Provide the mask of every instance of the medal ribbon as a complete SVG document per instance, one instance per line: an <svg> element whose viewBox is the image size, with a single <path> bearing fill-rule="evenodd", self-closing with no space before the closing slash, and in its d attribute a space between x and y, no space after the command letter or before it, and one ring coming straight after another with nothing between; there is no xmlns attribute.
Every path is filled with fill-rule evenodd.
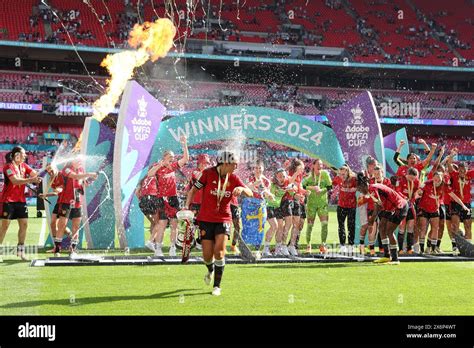
<svg viewBox="0 0 474 348"><path fill-rule="evenodd" d="M220 168L217 169L218 173L218 179L217 198L217 209L220 209L220 204L225 195L226 189L228 182L229 174L226 174L225 180L221 191L221 185Z"/></svg>

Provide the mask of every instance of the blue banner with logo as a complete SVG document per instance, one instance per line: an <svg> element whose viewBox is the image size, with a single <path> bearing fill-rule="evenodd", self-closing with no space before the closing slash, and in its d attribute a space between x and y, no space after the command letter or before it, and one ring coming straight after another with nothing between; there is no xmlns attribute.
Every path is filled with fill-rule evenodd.
<svg viewBox="0 0 474 348"><path fill-rule="evenodd" d="M264 235L265 225L267 217L267 213L266 204L264 200L255 198L244 198L241 205L242 231L242 238L244 242L248 245L260 246L262 243Z"/></svg>

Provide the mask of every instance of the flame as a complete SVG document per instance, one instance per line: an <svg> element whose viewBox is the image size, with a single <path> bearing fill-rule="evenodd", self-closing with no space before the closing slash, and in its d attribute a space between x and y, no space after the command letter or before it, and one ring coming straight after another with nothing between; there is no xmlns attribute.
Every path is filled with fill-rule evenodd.
<svg viewBox="0 0 474 348"><path fill-rule="evenodd" d="M101 121L113 110L123 91L128 80L132 78L135 68L144 65L149 59L153 62L160 58L165 57L173 45L173 40L176 34L176 28L170 19L165 18L161 18L153 22L144 22L142 25L136 24L130 33L129 43L131 47L136 48L136 50L125 51L109 55L101 62L101 66L106 68L111 75L111 79L107 80L107 88L106 93L99 98L94 104L94 110L93 117L99 121Z"/></svg>

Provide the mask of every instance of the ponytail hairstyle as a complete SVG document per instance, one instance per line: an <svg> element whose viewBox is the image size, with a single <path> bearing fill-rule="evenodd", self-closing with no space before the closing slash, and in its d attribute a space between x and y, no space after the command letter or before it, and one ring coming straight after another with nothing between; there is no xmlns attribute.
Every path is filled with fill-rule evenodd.
<svg viewBox="0 0 474 348"><path fill-rule="evenodd" d="M15 146L11 151L6 154L5 159L7 163L12 163L14 159L16 154L21 152L25 149L20 146Z"/></svg>

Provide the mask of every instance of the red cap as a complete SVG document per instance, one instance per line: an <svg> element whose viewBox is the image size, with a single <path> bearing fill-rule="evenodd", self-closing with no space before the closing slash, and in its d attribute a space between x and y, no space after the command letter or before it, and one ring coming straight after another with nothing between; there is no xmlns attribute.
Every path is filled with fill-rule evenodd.
<svg viewBox="0 0 474 348"><path fill-rule="evenodd" d="M210 164L210 160L209 155L205 154L201 154L199 155L198 155L197 159L197 163L200 164L207 163L205 164Z"/></svg>

